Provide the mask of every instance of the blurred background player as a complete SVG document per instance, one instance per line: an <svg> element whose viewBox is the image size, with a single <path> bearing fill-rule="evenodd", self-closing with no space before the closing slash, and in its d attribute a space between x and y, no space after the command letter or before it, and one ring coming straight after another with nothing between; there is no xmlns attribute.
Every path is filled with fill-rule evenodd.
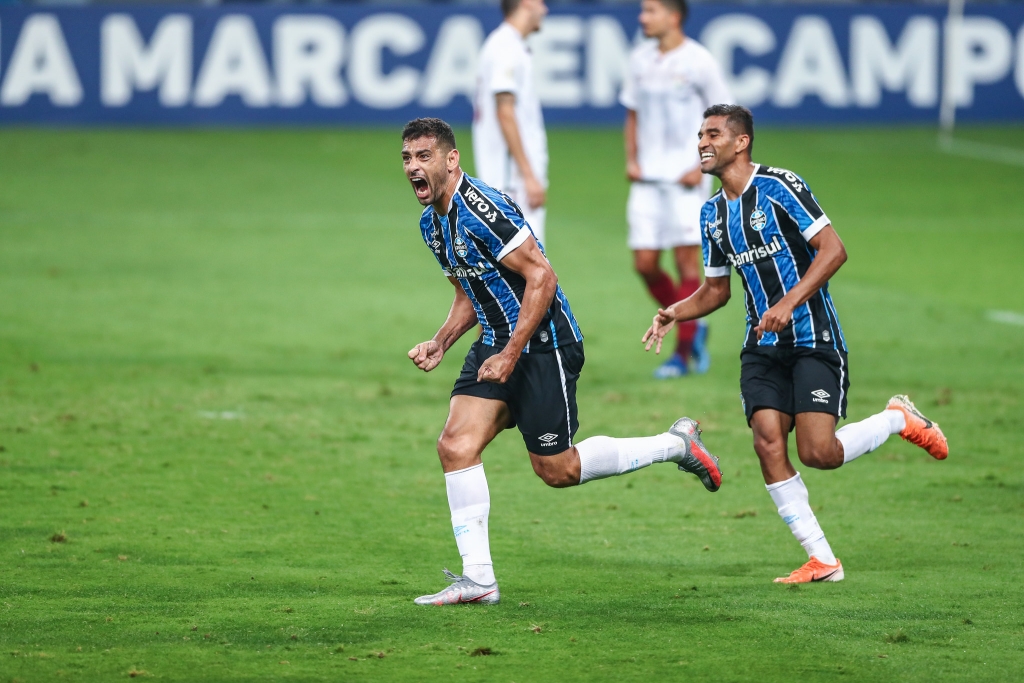
<svg viewBox="0 0 1024 683"><path fill-rule="evenodd" d="M647 346L658 344L674 323L707 315L730 300L730 266L737 271L745 293L747 328L741 356L741 398L767 489L781 517L808 554L809 561L789 575L774 580L780 583L834 582L844 579L844 569L832 550L810 506L807 488L787 456L789 432L795 430L798 457L805 466L832 470L876 449L895 433L941 460L948 456L948 443L938 425L922 415L905 395L893 396L883 411L835 431L838 421L846 416L849 375L847 347L827 283L847 259L846 249L806 182L788 170L752 163L751 154L754 138L753 116L744 106L718 104L706 110L699 146L702 171L719 177L723 188L704 204L701 215L705 282L692 296L658 312L643 339Z"/></svg>
<svg viewBox="0 0 1024 683"><path fill-rule="evenodd" d="M519 205L537 240L543 243L545 234L548 152L542 110L534 85L532 59L524 38L540 29L548 10L544 0L500 0L505 21L490 34L484 43L479 58L472 130L476 171L477 176L487 184L505 193Z"/></svg>
<svg viewBox="0 0 1024 683"><path fill-rule="evenodd" d="M682 26L688 14L686 0L642 0L639 21L645 37L652 39L633 49L620 101L627 109L624 131L628 179L632 181L627 208L629 231L628 245L634 251L634 264L655 300L664 308L692 294L700 286L700 211L711 190L711 177L701 174L696 140L705 109L712 104L733 102L719 67L707 49L684 34ZM677 348L671 358L655 371L655 377L662 379L685 375L689 371L706 372L711 361L706 344L707 329L704 322L695 320L679 324ZM672 249L679 277L678 286L660 266L661 250Z"/></svg>

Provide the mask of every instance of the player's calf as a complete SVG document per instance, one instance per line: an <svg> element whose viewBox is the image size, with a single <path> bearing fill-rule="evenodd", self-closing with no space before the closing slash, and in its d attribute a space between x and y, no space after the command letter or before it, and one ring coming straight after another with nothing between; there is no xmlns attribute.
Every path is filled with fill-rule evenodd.
<svg viewBox="0 0 1024 683"><path fill-rule="evenodd" d="M677 464L680 470L695 474L709 491L717 491L721 484L721 473L717 458L710 454L700 440L700 431L695 420L680 418L667 433L649 437L631 438L615 438L603 436L590 437L576 445L580 466L579 483L625 474L661 462L672 462Z"/></svg>

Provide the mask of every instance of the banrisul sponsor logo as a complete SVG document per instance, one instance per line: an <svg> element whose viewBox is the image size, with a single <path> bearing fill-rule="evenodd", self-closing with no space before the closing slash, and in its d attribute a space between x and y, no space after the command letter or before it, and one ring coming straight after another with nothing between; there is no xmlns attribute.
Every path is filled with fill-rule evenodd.
<svg viewBox="0 0 1024 683"><path fill-rule="evenodd" d="M483 267L461 266L456 266L443 270L443 272L446 277L454 277L460 279L464 279L477 278L483 275L487 270L487 269Z"/></svg>
<svg viewBox="0 0 1024 683"><path fill-rule="evenodd" d="M776 234L767 245L754 247L746 251L735 254L727 254L726 256L731 265L735 267L761 261L771 257L783 248Z"/></svg>

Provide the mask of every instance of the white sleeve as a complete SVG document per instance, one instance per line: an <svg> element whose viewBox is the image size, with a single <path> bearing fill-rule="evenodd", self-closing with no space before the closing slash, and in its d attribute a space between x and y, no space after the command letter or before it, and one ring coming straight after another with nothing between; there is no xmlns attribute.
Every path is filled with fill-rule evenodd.
<svg viewBox="0 0 1024 683"><path fill-rule="evenodd" d="M710 53L706 53L705 67L703 71L703 90L706 100L707 106L718 104L733 104L735 101L725 80L724 75L718 63Z"/></svg>
<svg viewBox="0 0 1024 683"><path fill-rule="evenodd" d="M519 55L509 50L498 50L492 57L488 78L485 87L489 94L494 95L501 93L511 93L518 96L520 88L519 79L521 71Z"/></svg>

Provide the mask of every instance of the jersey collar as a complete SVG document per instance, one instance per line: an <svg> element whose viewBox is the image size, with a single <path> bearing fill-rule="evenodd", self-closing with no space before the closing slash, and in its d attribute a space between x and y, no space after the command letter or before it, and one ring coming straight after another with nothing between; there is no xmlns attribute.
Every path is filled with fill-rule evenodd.
<svg viewBox="0 0 1024 683"><path fill-rule="evenodd" d="M465 172L462 171L456 185L456 191L453 193L449 203L446 210L446 216L451 212L454 202L456 195L459 194L459 190L463 183L466 176ZM436 214L436 208L435 211Z"/></svg>
<svg viewBox="0 0 1024 683"><path fill-rule="evenodd" d="M750 187L759 170L761 165L756 162L749 178L740 195L741 198Z"/></svg>

